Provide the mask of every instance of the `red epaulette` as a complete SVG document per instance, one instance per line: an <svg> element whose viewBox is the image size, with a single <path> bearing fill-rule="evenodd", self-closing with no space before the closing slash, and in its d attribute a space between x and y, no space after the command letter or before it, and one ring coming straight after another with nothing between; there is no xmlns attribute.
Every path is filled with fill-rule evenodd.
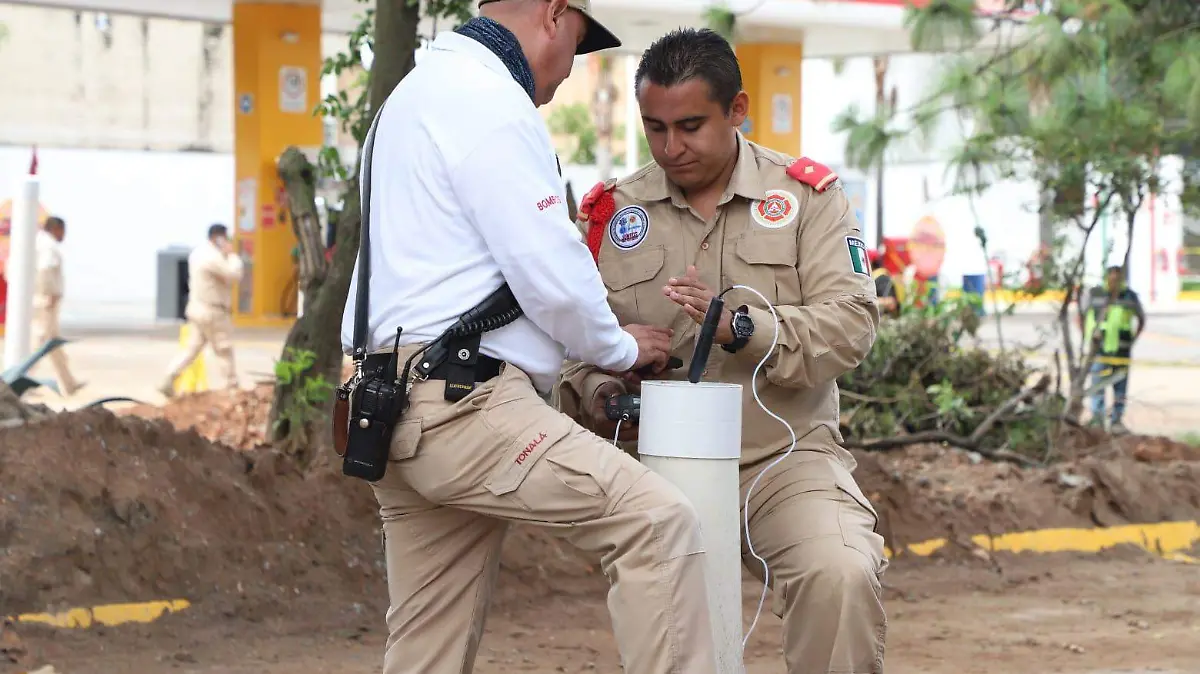
<svg viewBox="0 0 1200 674"><path fill-rule="evenodd" d="M613 193L614 185L606 187L606 182L599 182L582 198L578 211L578 218L589 225L587 233L587 245L597 263L605 229L615 212L615 199Z"/></svg>
<svg viewBox="0 0 1200 674"><path fill-rule="evenodd" d="M828 167L805 157L801 157L792 162L786 170L786 174L790 177L813 188L818 192L822 192L834 183L838 178L837 174Z"/></svg>

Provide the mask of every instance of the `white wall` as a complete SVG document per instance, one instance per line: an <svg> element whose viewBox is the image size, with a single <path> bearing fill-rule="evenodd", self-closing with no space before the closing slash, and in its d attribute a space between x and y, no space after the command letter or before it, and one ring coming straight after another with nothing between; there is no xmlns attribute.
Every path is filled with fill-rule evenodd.
<svg viewBox="0 0 1200 674"><path fill-rule="evenodd" d="M229 154L43 149L38 151L41 200L44 209L67 220L67 235L63 248L66 282L63 310L63 324L147 324L155 321L157 251L173 245L193 246L204 240L208 226L217 222L229 224L234 212L233 159ZM14 197L30 164L30 147L0 147L0 201Z"/></svg>

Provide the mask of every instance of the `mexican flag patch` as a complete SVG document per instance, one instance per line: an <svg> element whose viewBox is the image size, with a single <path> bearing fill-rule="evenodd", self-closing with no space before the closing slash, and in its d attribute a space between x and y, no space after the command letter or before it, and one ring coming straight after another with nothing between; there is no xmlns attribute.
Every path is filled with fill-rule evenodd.
<svg viewBox="0 0 1200 674"><path fill-rule="evenodd" d="M854 273L864 275L869 277L871 274L871 270L865 242L857 237L849 236L846 239L851 263L851 267Z"/></svg>

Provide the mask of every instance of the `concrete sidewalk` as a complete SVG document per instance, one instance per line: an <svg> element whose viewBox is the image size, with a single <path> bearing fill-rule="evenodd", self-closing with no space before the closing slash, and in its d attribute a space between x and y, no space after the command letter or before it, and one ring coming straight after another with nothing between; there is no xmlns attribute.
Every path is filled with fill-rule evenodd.
<svg viewBox="0 0 1200 674"><path fill-rule="evenodd" d="M77 378L89 384L73 396L63 397L43 388L27 394L26 399L58 409L74 409L101 398L120 396L151 404L162 404L166 400L156 389L165 374L166 369L181 348L178 325L144 331L101 329L64 331L69 343L62 347L67 353L71 368ZM282 331L241 329L235 332L235 364L242 387L249 387L258 381L274 381L274 365L280 355L286 334ZM48 362L44 360L34 368L34 375L40 378L53 378L53 371ZM211 351L206 356L211 363Z"/></svg>

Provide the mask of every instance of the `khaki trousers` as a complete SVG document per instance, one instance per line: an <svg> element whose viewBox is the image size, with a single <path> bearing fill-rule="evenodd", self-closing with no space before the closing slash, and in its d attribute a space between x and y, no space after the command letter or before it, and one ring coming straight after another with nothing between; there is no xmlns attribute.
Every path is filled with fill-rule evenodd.
<svg viewBox="0 0 1200 674"><path fill-rule="evenodd" d="M774 612L784 620L783 643L787 674L882 674L887 623L882 601L881 576L887 566L883 539L875 530L878 524L876 513L845 467L831 456L809 452L796 452L769 471L756 485L749 506L749 530L755 553L766 561L775 598ZM773 459L741 468L742 503L753 480ZM762 563L751 555L743 534L742 554L745 565L760 581L763 577Z"/></svg>
<svg viewBox="0 0 1200 674"><path fill-rule="evenodd" d="M540 399L527 376L509 365L502 374L455 404L444 400L444 382L435 380L413 386L409 411L395 429L387 475L373 486L383 518L390 602L384 674L469 674L473 668L499 566L501 546L510 521L535 525L581 549L600 555L602 567L611 584L607 602L626 674L716 674L704 576L702 543L695 511L680 491L625 453L574 423Z"/></svg>
<svg viewBox="0 0 1200 674"><path fill-rule="evenodd" d="M34 338L33 348L39 348L50 339L61 336L60 329L60 305L34 307L33 312ZM46 355L65 394L69 395L79 387L79 383L70 370L68 359L63 347L59 347Z"/></svg>
<svg viewBox="0 0 1200 674"><path fill-rule="evenodd" d="M170 388L186 368L193 363L206 346L211 346L216 367L214 373L213 381L223 383L226 388L234 388L238 386L232 340L233 325L231 316L227 314L218 314L209 316L190 318L188 322L192 329L184 349L171 364L163 384L163 388Z"/></svg>

